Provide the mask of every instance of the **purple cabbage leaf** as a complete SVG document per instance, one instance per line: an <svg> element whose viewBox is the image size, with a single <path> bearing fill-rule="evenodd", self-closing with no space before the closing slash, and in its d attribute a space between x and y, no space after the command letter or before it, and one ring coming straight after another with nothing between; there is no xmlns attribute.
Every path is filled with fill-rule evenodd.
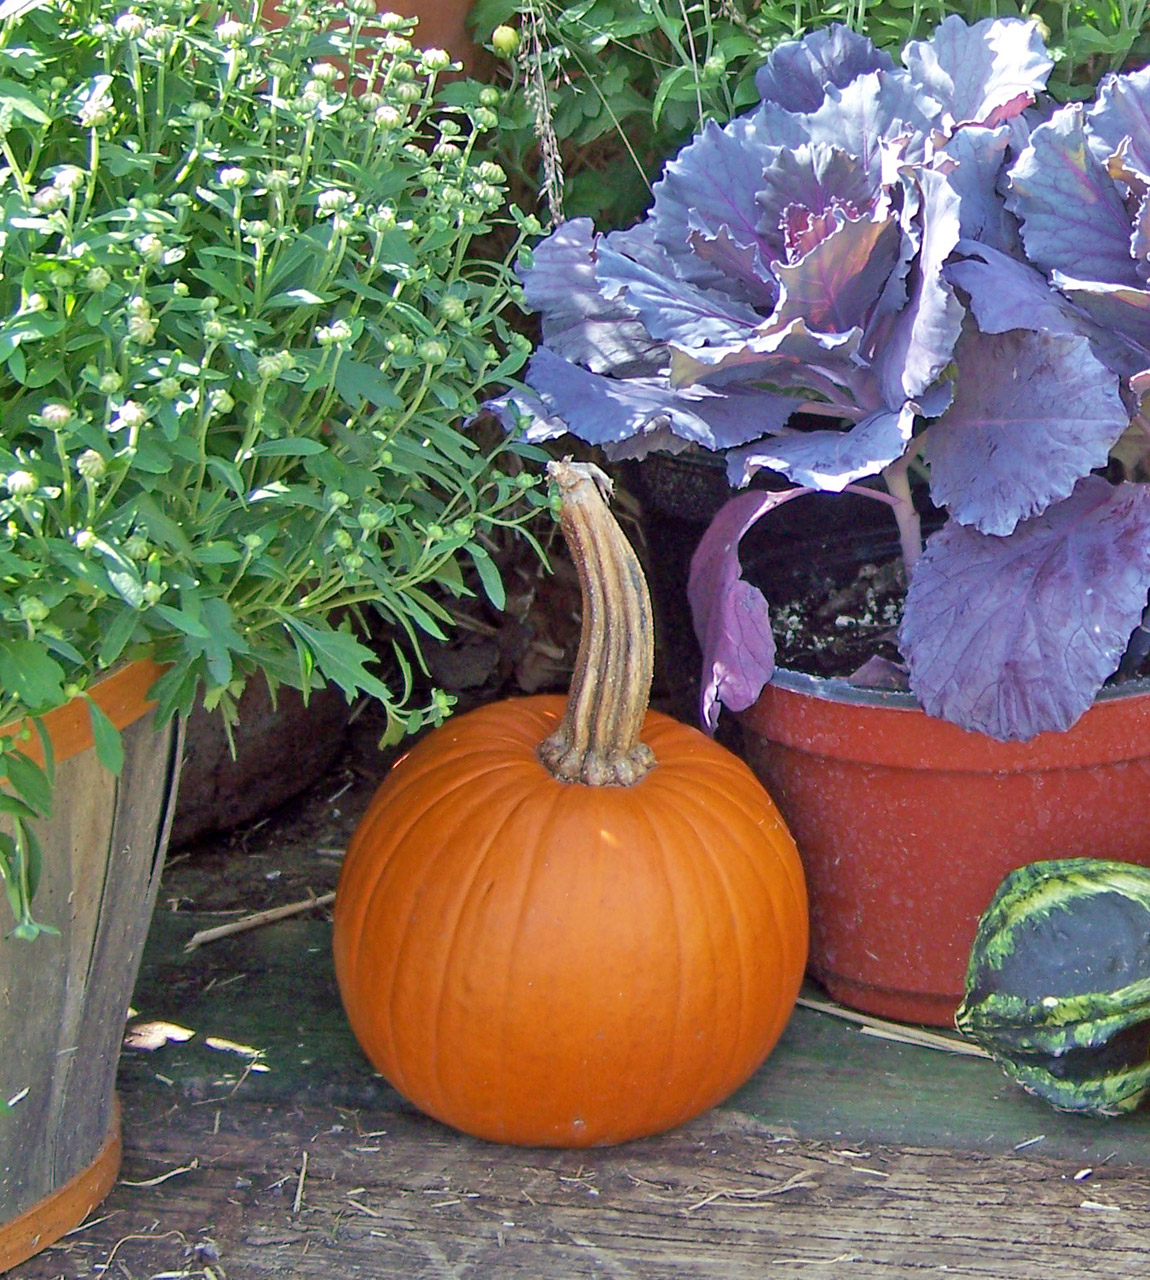
<svg viewBox="0 0 1150 1280"><path fill-rule="evenodd" d="M527 303L540 314L544 346L553 353L601 374L661 359L660 347L638 320L636 311L619 301L609 301L601 294L596 270L595 235L590 218L565 222L535 249L531 266L519 268Z"/></svg>
<svg viewBox="0 0 1150 1280"><path fill-rule="evenodd" d="M946 507L954 519L988 534L1009 535L1019 523L1071 494L1078 480L1106 464L1111 449L1128 425L1128 415L1119 393L1117 377L1095 358L1085 338L1017 330L990 336L968 327L957 352L959 365L980 370L979 378L959 380L954 405L927 432L926 459L929 464L931 496L936 505Z"/></svg>
<svg viewBox="0 0 1150 1280"><path fill-rule="evenodd" d="M1030 143L1010 169L1007 208L1020 219L1022 240L1029 260L1045 271L1059 270L1077 278L1114 284L1137 286L1141 284L1130 250L1131 222L1115 182L1087 144L1082 104L1073 104L1063 108L1032 133Z"/></svg>
<svg viewBox="0 0 1150 1280"><path fill-rule="evenodd" d="M1028 740L1039 732L1069 728L1090 705L1107 677L1117 668L1130 636L1145 609L1150 582L1150 493L1144 485L1113 485L1093 475L1082 480L1069 498L1022 524L1008 537L989 536L953 521L931 537L911 577L899 637L915 695L927 712L1000 740Z"/></svg>
<svg viewBox="0 0 1150 1280"><path fill-rule="evenodd" d="M530 416L529 440L571 432L616 458L689 447L723 454L734 487L767 470L798 488L738 495L716 516L693 561L689 594L704 655L703 721L713 728L722 704L741 710L757 697L775 662L765 599L739 573L738 544L749 526L797 493L841 491L869 480L896 513L911 582L899 640L914 691L928 712L1003 739L1071 725L1118 663L1150 589L1150 496L1142 484L1114 484L1092 473L1138 452L1133 408L1150 385L1150 72L1106 78L1093 105L1054 108L1041 97L1052 63L1033 20L995 19L969 25L954 15L904 51L902 69L846 27L831 27L775 49L756 78L761 104L726 124L710 123L663 168L648 216L631 230L599 236L585 219L560 225L522 271L526 300L541 313L543 342L518 389L493 404L504 421ZM950 519L915 562L918 535L907 498L908 477L923 475Z"/></svg>
<svg viewBox="0 0 1150 1280"><path fill-rule="evenodd" d="M1095 103L1087 110L1086 121L1087 137L1091 150L1100 163L1107 165L1113 155L1121 152L1128 168L1150 180L1150 67L1138 71L1124 75L1107 75L1100 83Z"/></svg>
<svg viewBox="0 0 1150 1280"><path fill-rule="evenodd" d="M879 51L868 38L839 23L815 31L803 40L786 41L776 46L756 75L755 84L761 100L776 104L788 112L800 114L817 110L831 89L841 89L859 76L871 71L894 71L894 64L889 54Z"/></svg>
<svg viewBox="0 0 1150 1280"><path fill-rule="evenodd" d="M952 123L994 126L1019 114L1043 90L1054 63L1045 48L1036 24L985 19L969 27L958 15L950 15L937 26L929 41L909 42L902 57L914 81L941 103Z"/></svg>
<svg viewBox="0 0 1150 1280"><path fill-rule="evenodd" d="M805 490L795 489L776 492L749 491L729 499L709 524L692 557L687 591L694 628L705 658L701 697L701 720L712 732L718 724L720 703L738 712L753 704L774 671L775 643L771 630L768 604L760 591L742 578L737 549L743 536L762 516Z"/></svg>
<svg viewBox="0 0 1150 1280"><path fill-rule="evenodd" d="M711 450L720 450L742 444L781 427L797 406L797 401L762 390L738 388L721 394L703 386L673 390L663 378L618 379L591 373L540 348L528 365L527 379L536 399L529 405L548 424L546 437L528 430L527 439L551 438L555 421L566 423L567 429L593 445L615 445L631 437L641 438L659 430Z"/></svg>
<svg viewBox="0 0 1150 1280"><path fill-rule="evenodd" d="M788 432L727 452L728 480L738 486L745 485L756 471L766 468L779 472L798 485L826 492L840 492L856 480L879 473L903 454L912 433L916 409L908 403L899 411L879 409L846 431L819 429Z"/></svg>
<svg viewBox="0 0 1150 1280"><path fill-rule="evenodd" d="M933 171L923 171L920 176L922 230L916 277L905 305L896 313L882 315L868 339L875 350L873 370L885 404L891 407L916 398L928 389L951 360L962 328L963 308L943 274L943 266L959 240L959 197L945 176Z"/></svg>
<svg viewBox="0 0 1150 1280"><path fill-rule="evenodd" d="M746 341L754 333L760 321L759 315L749 306L717 290L702 288L672 275L655 271L604 243L598 249L597 276L602 296L611 302L619 301L638 316L652 339L690 347Z"/></svg>
<svg viewBox="0 0 1150 1280"><path fill-rule="evenodd" d="M1017 221L1007 210L995 186L1005 166L1008 147L1012 141L1010 129L1004 125L993 129L972 126L959 129L946 143L940 154L940 170L945 173L959 200L960 234L962 238L1014 254L1019 248Z"/></svg>
<svg viewBox="0 0 1150 1280"><path fill-rule="evenodd" d="M679 277L704 287L727 286L738 298L749 295L768 307L772 304L769 241L759 233L759 211L756 198L765 168L771 163L781 145L770 136L760 113L737 117L723 128L712 121L665 166L662 178L653 185L653 208L648 219L655 239L669 256ZM710 243L712 252L699 250Z"/></svg>

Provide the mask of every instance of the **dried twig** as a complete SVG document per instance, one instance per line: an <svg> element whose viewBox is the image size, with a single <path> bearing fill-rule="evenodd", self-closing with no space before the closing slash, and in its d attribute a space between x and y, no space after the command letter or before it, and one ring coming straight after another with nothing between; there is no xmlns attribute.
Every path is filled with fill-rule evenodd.
<svg viewBox="0 0 1150 1280"><path fill-rule="evenodd" d="M199 1165L198 1158L194 1158L189 1165L176 1168L147 1180L135 1181L121 1179L119 1185L140 1188L148 1188L157 1186L172 1178L198 1169Z"/></svg>
<svg viewBox="0 0 1150 1280"><path fill-rule="evenodd" d="M896 1042L968 1056L988 1058L992 1055L979 1046L957 1038L911 1026L890 1022L851 1010L831 1002L799 997L797 1005L859 1024L863 1034Z"/></svg>
<svg viewBox="0 0 1150 1280"><path fill-rule="evenodd" d="M260 927L265 924L270 923L303 913L313 908L331 905L335 900L335 891L316 897L313 893L305 900L255 913L223 925L196 932L185 945L185 952L189 952L208 942Z"/></svg>
<svg viewBox="0 0 1150 1280"><path fill-rule="evenodd" d="M305 1149L301 1154L301 1164L293 1203L292 1214L298 1214L301 1208L308 1165L308 1153Z"/></svg>
<svg viewBox="0 0 1150 1280"><path fill-rule="evenodd" d="M756 1203L768 1198L801 1189L817 1189L819 1184L813 1180L810 1171L804 1169L794 1174L780 1184L757 1188L719 1188L687 1208L686 1213L692 1213L720 1199L746 1203Z"/></svg>

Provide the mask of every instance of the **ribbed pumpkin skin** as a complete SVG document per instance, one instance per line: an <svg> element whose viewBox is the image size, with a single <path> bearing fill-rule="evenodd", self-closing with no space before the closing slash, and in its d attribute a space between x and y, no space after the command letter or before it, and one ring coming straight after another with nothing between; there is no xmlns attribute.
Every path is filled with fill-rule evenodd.
<svg viewBox="0 0 1150 1280"><path fill-rule="evenodd" d="M536 746L560 721L563 698L537 697L492 704L456 718L429 735L392 769L353 836L338 886L334 936L336 971L344 1006L357 1039L376 1068L419 1109L475 1137L527 1145L578 1146L619 1142L668 1129L716 1104L749 1077L773 1047L792 1012L807 957L807 903L802 871L792 840L769 797L744 763L694 729L649 711L642 736L660 763L632 787L596 787L555 781L536 757Z"/></svg>

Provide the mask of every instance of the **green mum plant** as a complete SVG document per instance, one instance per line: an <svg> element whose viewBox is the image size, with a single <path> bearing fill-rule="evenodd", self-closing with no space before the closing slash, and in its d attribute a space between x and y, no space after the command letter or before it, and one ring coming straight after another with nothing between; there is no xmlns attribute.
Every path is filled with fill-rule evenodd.
<svg viewBox="0 0 1150 1280"><path fill-rule="evenodd" d="M0 13L0 724L62 704L110 666L146 653L169 665L154 690L160 717L189 712L198 699L233 720L244 681L255 672L307 692L329 683L383 704L392 739L449 711L446 695L416 698L412 664L420 635L442 638L451 621L443 593L466 593L475 582L498 604L503 596L491 547L500 528L522 526L539 502L516 445L481 448L462 426L485 386L516 375L530 345L508 325L520 297L510 264L537 224L506 204L504 172L483 151L500 120L498 90L445 77L447 54L412 49L410 21L375 11L371 0L289 4L277 28L208 0L7 0ZM37 933L30 907L39 855L29 821L51 804L51 771L32 766L15 736L0 740L1 806L15 835L0 835L0 868L21 936ZM396 643L389 673L382 673L368 640L383 623ZM114 765L117 738L92 705L97 742Z"/></svg>

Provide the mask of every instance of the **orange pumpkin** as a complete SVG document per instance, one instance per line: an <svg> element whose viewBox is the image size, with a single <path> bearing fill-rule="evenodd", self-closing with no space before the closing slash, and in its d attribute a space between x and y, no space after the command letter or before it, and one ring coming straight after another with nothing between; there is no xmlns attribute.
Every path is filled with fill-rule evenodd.
<svg viewBox="0 0 1150 1280"><path fill-rule="evenodd" d="M569 700L545 696L495 703L451 720L425 738L392 768L351 840L337 892L334 939L337 978L350 1025L374 1066L417 1107L459 1129L486 1139L530 1145L579 1146L624 1141L670 1128L720 1101L751 1075L775 1044L794 1006L807 955L806 890L796 849L772 801L743 762L695 729L647 709L653 656L650 604L638 561L606 505L597 468L553 463L562 498L561 522L585 592L581 644Z"/></svg>

